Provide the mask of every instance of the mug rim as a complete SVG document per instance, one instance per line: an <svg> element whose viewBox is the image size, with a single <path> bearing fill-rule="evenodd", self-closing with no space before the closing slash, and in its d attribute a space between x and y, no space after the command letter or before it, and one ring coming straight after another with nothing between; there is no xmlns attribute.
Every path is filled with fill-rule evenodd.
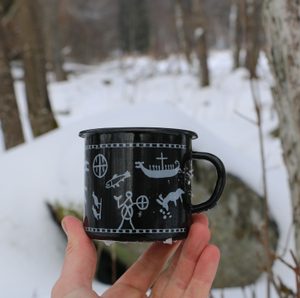
<svg viewBox="0 0 300 298"><path fill-rule="evenodd" d="M193 131L184 129L173 128L157 127L107 127L105 128L99 128L83 130L79 132L79 136L84 138L89 135L97 133L114 133L123 132L134 133L139 132L158 133L156 132L167 134L183 134L188 135L193 139L197 139L198 137L197 133Z"/></svg>

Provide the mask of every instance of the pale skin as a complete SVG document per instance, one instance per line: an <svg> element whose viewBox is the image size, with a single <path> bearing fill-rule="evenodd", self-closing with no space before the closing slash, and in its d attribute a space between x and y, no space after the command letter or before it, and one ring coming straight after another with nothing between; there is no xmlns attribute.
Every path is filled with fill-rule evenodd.
<svg viewBox="0 0 300 298"><path fill-rule="evenodd" d="M193 216L193 222L186 240L177 242L171 245L158 242L152 244L148 250L105 292L100 297L92 288L92 283L96 268L97 258L95 246L85 233L81 221L73 217L68 216L63 219L62 225L67 235L68 239L64 263L61 274L52 291L52 298L95 298L99 297L106 298L141 298L147 297L146 293L151 287L151 292L150 297L161 298L207 298L209 294L217 269L220 257L219 249L215 246L209 243L210 239L210 232L208 226L208 218L203 214L197 214ZM168 267L165 265L169 259Z"/></svg>

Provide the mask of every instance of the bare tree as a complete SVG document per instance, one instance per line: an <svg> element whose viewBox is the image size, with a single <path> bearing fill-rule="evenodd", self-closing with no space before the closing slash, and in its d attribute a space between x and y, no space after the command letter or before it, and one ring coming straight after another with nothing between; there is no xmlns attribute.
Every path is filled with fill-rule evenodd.
<svg viewBox="0 0 300 298"><path fill-rule="evenodd" d="M204 0L193 0L193 25L194 31L193 31L195 46L196 55L197 55L199 63L199 76L201 87L208 86L210 83L208 64L208 55L206 35L207 33L207 25L204 9L205 9L204 4Z"/></svg>
<svg viewBox="0 0 300 298"><path fill-rule="evenodd" d="M104 59L115 56L120 50L120 41L118 21L119 21L119 0L91 0L87 1L79 0L74 0L70 1L59 1L59 28L61 32L63 44L68 51L67 56L73 60L85 63L98 63ZM80 43L78 40L80 36Z"/></svg>
<svg viewBox="0 0 300 298"><path fill-rule="evenodd" d="M40 5L41 9L42 21L42 26L43 38L48 69L52 71L55 75L56 81L62 81L68 79L63 67L63 61L61 41L61 32L59 24L59 12L60 0L53 0L49 1L43 0L39 0Z"/></svg>
<svg viewBox="0 0 300 298"><path fill-rule="evenodd" d="M267 47L267 54L274 77L275 83L272 90L275 105L279 118L279 127L284 159L287 167L291 194L296 246L298 258L300 257L300 159L300 86L299 82L300 74L300 7L299 1L266 0L264 6L264 25L266 33Z"/></svg>
<svg viewBox="0 0 300 298"><path fill-rule="evenodd" d="M45 58L41 34L41 30L38 17L38 2L33 0L19 0L19 9L17 18L19 27L19 35L22 45L22 55L24 67L24 76L26 88L26 93L29 116L33 134L35 137L43 134L56 128L57 124L52 111L48 95L45 65Z"/></svg>
<svg viewBox="0 0 300 298"><path fill-rule="evenodd" d="M246 56L245 65L249 72L251 78L257 78L256 69L259 57L259 53L261 49L262 23L262 16L261 14L263 1L259 0L246 0L245 20L246 48Z"/></svg>
<svg viewBox="0 0 300 298"><path fill-rule="evenodd" d="M124 52L145 52L149 50L150 42L149 12L147 5L147 1L143 0L118 0L119 6L119 17L118 17L121 47Z"/></svg>
<svg viewBox="0 0 300 298"><path fill-rule="evenodd" d="M240 67L242 63L241 62L241 52L243 45L244 34L245 14L245 0L233 0L233 2L231 8L231 18L232 23L231 25L232 33L232 37L233 59L233 68L235 69Z"/></svg>
<svg viewBox="0 0 300 298"><path fill-rule="evenodd" d="M150 46L151 52L155 57L160 58L179 51L179 47L176 28L176 20L174 12L176 1L170 0L147 0L147 4L149 11L150 35Z"/></svg>
<svg viewBox="0 0 300 298"><path fill-rule="evenodd" d="M205 11L204 0L178 0L178 6L182 15L182 34L184 41L184 49L186 57L189 62L191 61L191 54L193 50L198 58L199 68L199 78L201 86L209 86L209 72L207 60L208 59L207 42L206 34L207 34L207 25L204 9Z"/></svg>
<svg viewBox="0 0 300 298"><path fill-rule="evenodd" d="M174 7L174 11L176 23L177 33L180 47L184 54L189 64L192 64L191 56L193 49L192 34L193 28L192 30L191 13L191 1L177 0Z"/></svg>
<svg viewBox="0 0 300 298"><path fill-rule="evenodd" d="M19 111L15 94L14 89L13 78L11 72L8 56L5 37L4 33L3 22L4 9L2 6L2 2L0 2L0 119L2 130L4 136L4 140L5 148L8 149L24 142L24 138L21 121L19 115Z"/></svg>

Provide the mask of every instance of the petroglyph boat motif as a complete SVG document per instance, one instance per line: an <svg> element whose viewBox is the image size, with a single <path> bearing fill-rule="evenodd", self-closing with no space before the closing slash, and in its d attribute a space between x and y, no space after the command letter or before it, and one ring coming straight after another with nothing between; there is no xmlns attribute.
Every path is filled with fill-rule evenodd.
<svg viewBox="0 0 300 298"><path fill-rule="evenodd" d="M151 178L165 178L172 177L176 175L177 175L180 170L180 164L178 160L175 161L174 164L164 164L164 160L169 158L163 157L162 153L161 152L161 156L155 159L161 160L161 165L150 165L148 168L144 166L144 162L142 161L136 161L135 163L135 167L141 169L145 175Z"/></svg>

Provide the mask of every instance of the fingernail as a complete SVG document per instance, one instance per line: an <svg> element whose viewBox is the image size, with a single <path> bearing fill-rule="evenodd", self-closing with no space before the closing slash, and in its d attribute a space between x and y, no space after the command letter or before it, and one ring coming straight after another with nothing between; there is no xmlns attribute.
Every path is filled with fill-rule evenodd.
<svg viewBox="0 0 300 298"><path fill-rule="evenodd" d="M62 228L64 231L67 236L67 228L66 224L64 220L62 220L61 224Z"/></svg>

